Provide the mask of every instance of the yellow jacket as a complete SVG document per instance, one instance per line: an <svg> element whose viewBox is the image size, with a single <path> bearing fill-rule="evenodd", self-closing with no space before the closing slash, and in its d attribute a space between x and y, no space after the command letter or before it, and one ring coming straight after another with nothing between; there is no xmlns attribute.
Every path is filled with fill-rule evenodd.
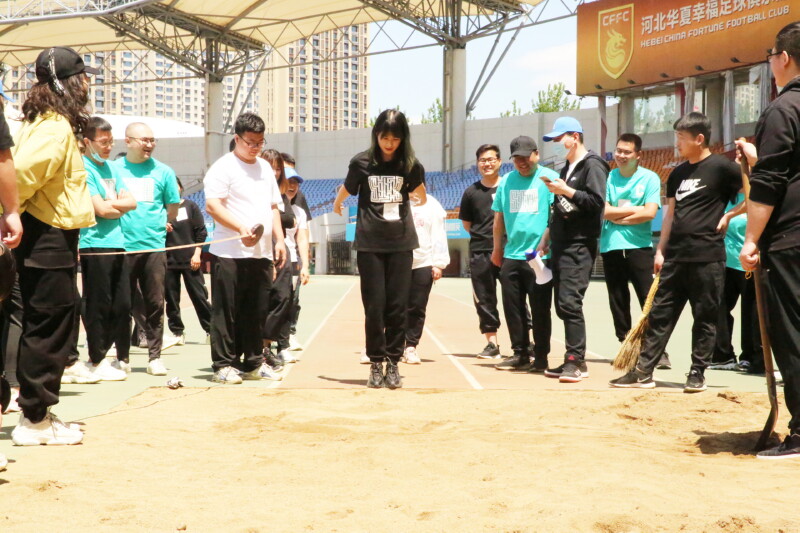
<svg viewBox="0 0 800 533"><path fill-rule="evenodd" d="M77 141L68 120L59 114L51 112L38 117L32 122L25 121L14 138L15 146L11 149L16 170L20 208L21 212L26 211L41 221L58 228L67 230L91 226L95 224L94 211L86 180L87 175Z"/></svg>

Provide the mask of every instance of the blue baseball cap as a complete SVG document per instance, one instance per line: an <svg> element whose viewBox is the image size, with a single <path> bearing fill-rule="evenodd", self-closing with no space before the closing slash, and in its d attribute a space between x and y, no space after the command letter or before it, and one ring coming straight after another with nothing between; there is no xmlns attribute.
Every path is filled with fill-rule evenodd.
<svg viewBox="0 0 800 533"><path fill-rule="evenodd" d="M298 174L294 168L288 166L284 166L284 170L287 181L289 179L294 179L298 181L298 183L303 183L304 179Z"/></svg>
<svg viewBox="0 0 800 533"><path fill-rule="evenodd" d="M566 117L561 117L556 120L553 127L553 130L542 137L545 142L549 142L562 135L568 132L584 133L582 127L579 121L572 117L564 116Z"/></svg>

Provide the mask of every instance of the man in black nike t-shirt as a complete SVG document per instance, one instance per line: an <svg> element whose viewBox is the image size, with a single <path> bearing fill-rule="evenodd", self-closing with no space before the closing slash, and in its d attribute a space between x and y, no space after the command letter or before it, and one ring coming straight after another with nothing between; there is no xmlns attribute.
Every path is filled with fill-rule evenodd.
<svg viewBox="0 0 800 533"><path fill-rule="evenodd" d="M667 201L660 238L655 257L654 272L660 274L660 282L649 317L649 325L636 369L610 382L613 387L634 388L655 388L652 374L687 301L691 306L693 316L691 366L684 392L699 392L706 389L704 373L714 349L718 312L722 296L726 258L724 235L728 220L744 211L744 204L740 204L726 215L725 208L742 186L738 165L721 155L709 151L710 120L701 113L691 112L679 119L674 126L678 151L688 160L672 170L667 183Z"/></svg>

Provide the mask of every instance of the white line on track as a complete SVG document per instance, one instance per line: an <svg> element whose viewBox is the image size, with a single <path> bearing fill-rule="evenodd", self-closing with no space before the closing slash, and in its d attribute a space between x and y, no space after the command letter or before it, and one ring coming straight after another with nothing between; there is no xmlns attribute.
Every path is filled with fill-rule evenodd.
<svg viewBox="0 0 800 533"><path fill-rule="evenodd" d="M358 283L354 281L353 283L345 292L324 318L318 325L317 327L305 341L304 344L304 349L307 349L314 341L328 321L338 309L353 289ZM272 382L268 388L279 388L286 379L295 365L302 363L300 362L290 364L283 374L283 379L280 381Z"/></svg>
<svg viewBox="0 0 800 533"><path fill-rule="evenodd" d="M453 356L436 335L432 331L429 327L425 326L424 329L442 353L446 355L450 361L460 372L471 386L476 390L483 390L484 388L477 380L462 364L457 358Z"/></svg>

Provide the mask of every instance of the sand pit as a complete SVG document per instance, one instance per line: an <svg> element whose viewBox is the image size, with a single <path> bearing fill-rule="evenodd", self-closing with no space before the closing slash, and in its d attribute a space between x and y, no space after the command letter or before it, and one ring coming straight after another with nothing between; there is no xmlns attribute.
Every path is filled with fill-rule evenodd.
<svg viewBox="0 0 800 533"><path fill-rule="evenodd" d="M72 447L12 448L8 471L0 473L2 531L527 531L645 532L668 531L747 532L800 531L798 463L756 461L750 451L768 410L765 395L727 391L689 395L665 392L599 391L469 391L267 390L213 387L206 389L149 389L108 414L85 420L85 444Z"/></svg>

